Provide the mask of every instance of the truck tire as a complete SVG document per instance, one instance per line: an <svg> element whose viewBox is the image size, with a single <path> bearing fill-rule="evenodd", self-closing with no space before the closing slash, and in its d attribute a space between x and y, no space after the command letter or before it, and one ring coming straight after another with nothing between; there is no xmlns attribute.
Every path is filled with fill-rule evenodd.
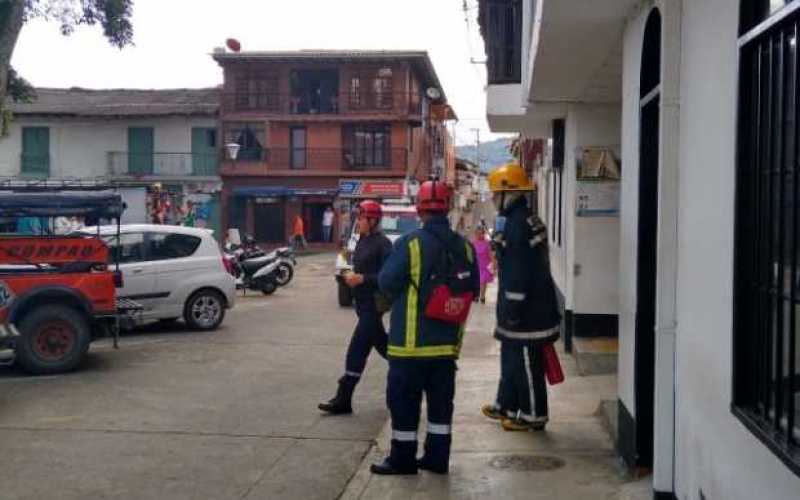
<svg viewBox="0 0 800 500"><path fill-rule="evenodd" d="M209 289L205 289L195 292L187 301L184 310L184 319L189 328L200 331L216 330L223 321L225 314L225 300L219 292Z"/></svg>
<svg viewBox="0 0 800 500"><path fill-rule="evenodd" d="M46 307L38 307L27 313L18 324L20 335L16 345L17 360L24 371L33 374L51 374L68 372L76 368L84 358L88 350L91 339L89 323L86 315L70 307L50 305Z"/></svg>
<svg viewBox="0 0 800 500"><path fill-rule="evenodd" d="M353 299L352 294L350 288L345 285L341 283L338 283L338 302L341 307L351 307L353 303Z"/></svg>

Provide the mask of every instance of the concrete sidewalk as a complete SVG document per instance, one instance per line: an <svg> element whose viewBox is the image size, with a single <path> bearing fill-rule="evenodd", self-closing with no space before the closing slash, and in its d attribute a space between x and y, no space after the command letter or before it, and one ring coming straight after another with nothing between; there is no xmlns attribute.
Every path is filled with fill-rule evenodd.
<svg viewBox="0 0 800 500"><path fill-rule="evenodd" d="M629 484L614 452L612 441L597 412L602 400L616 400L616 376L579 376L573 358L559 351L567 378L564 383L550 388L550 421L545 432L535 433L505 432L498 423L481 416L480 406L493 400L499 373L499 345L491 336L494 324L493 303L477 307L472 315L458 372L453 433L453 448L449 476L440 476L421 471L419 475L407 477L374 477L369 471L369 465L384 458L389 448L391 429L389 421L341 497L345 499L472 499L483 498L506 499L590 500L595 499L634 500L652 497L647 480ZM424 440L424 424L426 417L421 416L420 445Z"/></svg>

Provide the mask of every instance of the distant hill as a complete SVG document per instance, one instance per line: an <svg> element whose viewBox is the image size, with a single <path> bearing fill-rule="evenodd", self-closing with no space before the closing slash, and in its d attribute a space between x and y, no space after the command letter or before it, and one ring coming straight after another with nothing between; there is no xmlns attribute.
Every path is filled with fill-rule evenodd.
<svg viewBox="0 0 800 500"><path fill-rule="evenodd" d="M481 143L480 148L480 163L476 159L476 145L464 145L456 147L456 153L458 157L480 164L483 171L487 172L497 166L510 162L513 158L508 150L512 139L504 139L500 138L490 142Z"/></svg>

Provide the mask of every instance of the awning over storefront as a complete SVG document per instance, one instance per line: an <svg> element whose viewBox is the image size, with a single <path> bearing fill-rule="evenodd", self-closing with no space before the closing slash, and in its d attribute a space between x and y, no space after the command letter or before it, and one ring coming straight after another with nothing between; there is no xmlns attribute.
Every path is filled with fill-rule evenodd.
<svg viewBox="0 0 800 500"><path fill-rule="evenodd" d="M234 196L249 197L272 197L295 196L335 196L339 193L338 189L320 188L292 188L280 186L247 186L245 187L236 187L233 191Z"/></svg>

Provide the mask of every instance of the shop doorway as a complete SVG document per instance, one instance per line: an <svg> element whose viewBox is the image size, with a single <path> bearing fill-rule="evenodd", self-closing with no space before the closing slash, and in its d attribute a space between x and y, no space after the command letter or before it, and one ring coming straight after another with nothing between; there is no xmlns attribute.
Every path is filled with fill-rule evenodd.
<svg viewBox="0 0 800 500"><path fill-rule="evenodd" d="M310 243L317 243L324 242L322 223L325 210L330 204L328 203L304 203L303 208L303 217L305 224L307 241Z"/></svg>
<svg viewBox="0 0 800 500"><path fill-rule="evenodd" d="M639 211L638 216L637 297L635 324L635 360L634 364L635 418L635 442L631 465L642 467L653 467L654 441L656 318L657 260L659 180L661 93L661 16L658 10L653 10L646 24L643 48L641 76L640 113Z"/></svg>
<svg viewBox="0 0 800 500"><path fill-rule="evenodd" d="M285 211L284 204L279 202L256 203L254 212L255 218L255 238L257 242L266 243L282 244L286 242L286 230Z"/></svg>

